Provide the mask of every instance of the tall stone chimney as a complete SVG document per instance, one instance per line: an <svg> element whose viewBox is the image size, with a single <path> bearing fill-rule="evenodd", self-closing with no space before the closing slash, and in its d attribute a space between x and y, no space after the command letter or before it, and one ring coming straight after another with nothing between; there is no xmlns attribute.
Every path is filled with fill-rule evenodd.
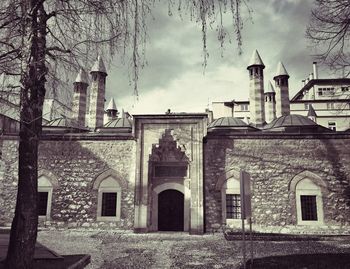
<svg viewBox="0 0 350 269"><path fill-rule="evenodd" d="M86 116L86 106L87 94L88 80L88 76L84 69L80 69L80 70L73 84L74 86L73 100L72 109L72 113L73 113L72 117L80 127L84 127L86 126L85 122Z"/></svg>
<svg viewBox="0 0 350 269"><path fill-rule="evenodd" d="M276 119L276 109L275 92L272 84L271 81L269 81L268 88L264 95L265 95L265 114L266 122L269 123L275 119Z"/></svg>
<svg viewBox="0 0 350 269"><path fill-rule="evenodd" d="M288 83L289 75L286 70L282 62L279 62L277 68L276 74L274 78L276 95L275 94L276 102L276 115L278 119L278 117L290 115L290 110L289 91L289 87Z"/></svg>
<svg viewBox="0 0 350 269"><path fill-rule="evenodd" d="M314 79L318 79L318 73L317 62L313 62L313 69Z"/></svg>
<svg viewBox="0 0 350 269"><path fill-rule="evenodd" d="M97 128L103 126L104 109L105 95L105 86L106 78L107 74L105 66L101 57L99 55L97 60L93 66L90 72L92 79L91 87L90 92L89 123L89 128Z"/></svg>
<svg viewBox="0 0 350 269"><path fill-rule="evenodd" d="M263 70L265 67L257 50L255 50L252 56L248 66L250 82L249 87L249 97L250 105L249 103L250 111L250 122L259 128L265 124L264 89L264 81Z"/></svg>

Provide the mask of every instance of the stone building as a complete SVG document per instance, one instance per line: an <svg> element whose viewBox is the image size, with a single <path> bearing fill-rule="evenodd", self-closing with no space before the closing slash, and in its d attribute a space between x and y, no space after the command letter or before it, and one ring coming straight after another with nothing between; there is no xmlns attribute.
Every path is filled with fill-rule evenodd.
<svg viewBox="0 0 350 269"><path fill-rule="evenodd" d="M242 170L250 174L251 180L253 228L261 231L295 232L350 233L350 134L346 132L336 132L317 124L313 118L315 111L308 117L290 114L288 94L288 75L283 64L278 65L280 71L275 78L276 86L264 94L263 62L256 50L248 67L247 77L251 80L250 89L253 122L248 123L231 115L210 120L207 113L172 113L128 116L126 112L119 113L114 101L110 101L104 114L103 104L107 72L100 57L91 70L92 78L90 96L86 96L89 81L84 70L80 71L74 83L73 117L59 117L45 124L39 149L38 205L40 225L50 227L76 227L122 229L132 229L136 232L171 231L184 231L193 234L202 234L219 225L240 227L240 196L239 175ZM0 226L9 226L13 216L16 196L18 156L18 129L5 129L0 141ZM266 109L273 109L269 113L265 113ZM90 97L89 108L86 99ZM265 119L269 119L270 123L266 124Z"/></svg>

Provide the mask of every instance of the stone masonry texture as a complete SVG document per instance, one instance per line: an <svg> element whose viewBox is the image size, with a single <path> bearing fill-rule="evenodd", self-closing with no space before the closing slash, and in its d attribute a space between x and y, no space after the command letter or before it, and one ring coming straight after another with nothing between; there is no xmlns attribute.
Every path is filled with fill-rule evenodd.
<svg viewBox="0 0 350 269"><path fill-rule="evenodd" d="M286 139L282 137L270 139L254 138L246 140L243 136L237 139L226 137L208 137L204 147L205 169L205 205L206 229L210 231L212 227L222 225L221 191L215 189L218 179L227 171L233 169L237 171L244 170L250 173L252 181L252 212L253 224L258 226L275 227L275 231L285 227L287 232L289 227L296 227L295 199L293 190L289 191L288 187L293 177L304 171L310 171L323 179L327 186L326 194L323 198L324 214L324 222L327 227L345 228L350 231L350 199L349 195L350 177L350 139L310 139L302 138ZM305 231L314 229L304 227L300 229Z"/></svg>
<svg viewBox="0 0 350 269"><path fill-rule="evenodd" d="M323 198L324 223L323 227L326 231L345 232L350 233L350 135L313 136L299 135L221 135L209 134L204 140L204 161L203 168L204 174L205 224L207 233L213 226L222 225L222 197L221 190L217 189L218 180L232 171L244 170L251 174L252 206L253 226L268 231L297 232L314 232L316 228L297 225L295 203L295 191L289 188L292 179L301 172L307 171L316 175L324 181L326 188ZM119 139L68 140L59 138L41 141L39 149L39 173L44 171L58 180L53 190L51 213L51 219L43 222L39 225L61 228L70 227L132 229L134 224L134 207L136 159L136 141L131 137ZM4 137L0 141L0 226L10 226L14 212L17 188L18 150L18 141L16 137ZM122 190L120 221L104 222L97 221L97 203L98 191L92 188L97 177L108 170L114 170Z"/></svg>
<svg viewBox="0 0 350 269"><path fill-rule="evenodd" d="M52 197L51 218L40 225L59 227L85 227L120 228L129 229L133 228L134 210L135 140L127 140L101 141L41 141L39 148L39 158L38 163L39 171L47 171L57 178L58 186L54 187ZM4 141L2 147L2 156L0 178L0 187L3 191L0 197L0 226L8 226L12 219L14 211L17 180L17 141ZM118 175L117 179L122 189L121 206L121 216L120 221L112 222L101 222L96 220L98 191L93 189L94 180L102 173L111 169Z"/></svg>

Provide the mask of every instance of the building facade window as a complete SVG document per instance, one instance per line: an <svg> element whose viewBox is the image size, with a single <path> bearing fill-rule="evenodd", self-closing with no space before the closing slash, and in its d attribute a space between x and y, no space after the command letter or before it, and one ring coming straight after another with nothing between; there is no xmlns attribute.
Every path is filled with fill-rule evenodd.
<svg viewBox="0 0 350 269"><path fill-rule="evenodd" d="M49 220L51 216L51 210L52 198L53 186L51 182L47 176L43 175L38 178L38 215L40 219L42 219Z"/></svg>
<svg viewBox="0 0 350 269"><path fill-rule="evenodd" d="M316 195L300 195L301 211L302 221L317 221L317 210L316 199Z"/></svg>
<svg viewBox="0 0 350 269"><path fill-rule="evenodd" d="M326 88L318 88L318 96L331 96L335 94L335 88L333 87L328 87Z"/></svg>
<svg viewBox="0 0 350 269"><path fill-rule="evenodd" d="M240 107L241 107L241 111L248 111L249 107L248 109L248 104L241 104Z"/></svg>
<svg viewBox="0 0 350 269"><path fill-rule="evenodd" d="M239 221L241 218L241 210L240 205L241 207L240 194L240 186L239 179L231 178L230 178L223 184L222 189L222 209L223 223L224 223L233 225L241 223Z"/></svg>
<svg viewBox="0 0 350 269"><path fill-rule="evenodd" d="M97 220L102 221L116 221L120 220L121 204L121 188L117 180L111 176L108 176L99 183L98 190L98 195L97 216Z"/></svg>
<svg viewBox="0 0 350 269"><path fill-rule="evenodd" d="M296 201L297 217L297 221L299 225L323 225L323 205L321 188L317 185L309 178L304 178L297 183L296 188Z"/></svg>
<svg viewBox="0 0 350 269"><path fill-rule="evenodd" d="M103 192L102 195L102 201L101 216L104 217L115 217L117 213L117 192Z"/></svg>
<svg viewBox="0 0 350 269"><path fill-rule="evenodd" d="M41 216L45 216L47 215L48 197L49 192L38 192L38 215Z"/></svg>
<svg viewBox="0 0 350 269"><path fill-rule="evenodd" d="M226 219L241 219L241 207L240 194L226 194Z"/></svg>
<svg viewBox="0 0 350 269"><path fill-rule="evenodd" d="M309 110L309 103L305 103L304 105L304 109L307 110Z"/></svg>
<svg viewBox="0 0 350 269"><path fill-rule="evenodd" d="M328 124L328 128L334 131L336 131L337 128L336 123L335 121L329 121Z"/></svg>

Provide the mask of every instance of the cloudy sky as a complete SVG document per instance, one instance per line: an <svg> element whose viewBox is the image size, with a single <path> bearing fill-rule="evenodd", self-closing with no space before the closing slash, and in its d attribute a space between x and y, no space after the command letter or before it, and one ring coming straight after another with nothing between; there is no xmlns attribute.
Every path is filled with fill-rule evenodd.
<svg viewBox="0 0 350 269"><path fill-rule="evenodd" d="M278 61L282 60L290 76L290 95L293 96L302 86L301 80L306 78L312 70L312 60L313 49L309 47L304 35L313 1L309 0L250 0L249 4L252 10L252 20L245 15L243 34L243 54L239 56L234 34L228 37L222 58L220 44L217 40L215 29L208 32L208 42L209 56L207 69L203 73L203 65L201 27L199 23L191 22L185 14L182 21L176 13L172 16L168 16L167 5L159 4L153 12L154 20L150 20L148 33L149 37L146 50L147 65L140 73L138 101L133 94L133 87L129 82L128 70L118 56L109 68L109 75L107 79L107 102L114 96L118 107L134 114L163 113L169 108L174 112L203 112L212 101L248 100L248 72L246 68L254 48L258 50L265 65L265 88L270 79L272 80ZM320 77L326 77L326 70L320 66ZM226 25L230 31L230 19ZM231 38L233 43L228 43Z"/></svg>

